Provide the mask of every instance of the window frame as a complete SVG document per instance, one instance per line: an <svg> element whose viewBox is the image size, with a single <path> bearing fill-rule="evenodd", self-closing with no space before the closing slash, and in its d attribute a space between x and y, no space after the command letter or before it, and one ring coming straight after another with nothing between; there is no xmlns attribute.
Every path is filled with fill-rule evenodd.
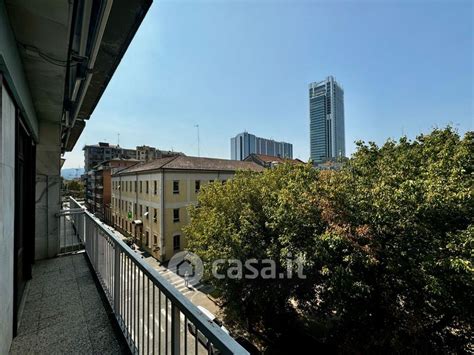
<svg viewBox="0 0 474 355"><path fill-rule="evenodd" d="M173 236L173 251L176 251L181 249L181 235L179 234L177 234ZM178 243L175 242L178 241Z"/></svg>
<svg viewBox="0 0 474 355"><path fill-rule="evenodd" d="M180 187L179 180L173 180L173 194L179 194L180 192Z"/></svg>
<svg viewBox="0 0 474 355"><path fill-rule="evenodd" d="M173 211L173 223L181 222L180 221L180 208L174 208ZM175 214L175 213L177 212L177 218Z"/></svg>

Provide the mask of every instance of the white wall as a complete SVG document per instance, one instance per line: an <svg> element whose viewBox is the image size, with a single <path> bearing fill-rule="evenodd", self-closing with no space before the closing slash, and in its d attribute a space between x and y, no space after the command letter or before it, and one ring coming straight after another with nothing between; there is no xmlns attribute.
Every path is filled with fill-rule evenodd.
<svg viewBox="0 0 474 355"><path fill-rule="evenodd" d="M18 52L16 40L10 26L9 20L5 6L5 1L0 0L0 71L2 71L4 78L8 84L16 102L19 106L24 120L35 140L38 138L38 123L34 107L26 78L24 73L21 59Z"/></svg>
<svg viewBox="0 0 474 355"><path fill-rule="evenodd" d="M14 273L13 269L14 255L14 188L15 138L15 106L6 89L2 86L1 90L0 123L0 354L4 354L8 353L12 341L13 321L13 277Z"/></svg>

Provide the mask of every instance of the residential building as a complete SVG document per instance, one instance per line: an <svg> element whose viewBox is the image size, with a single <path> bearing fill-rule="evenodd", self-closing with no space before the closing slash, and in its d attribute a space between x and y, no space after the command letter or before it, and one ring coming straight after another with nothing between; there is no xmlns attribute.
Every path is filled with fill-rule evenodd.
<svg viewBox="0 0 474 355"><path fill-rule="evenodd" d="M330 160L335 160L345 156L344 99L344 92L342 88L331 75L326 80L309 84L309 100L310 122L310 154L311 160L315 163L321 163Z"/></svg>
<svg viewBox="0 0 474 355"><path fill-rule="evenodd" d="M137 146L136 149L136 155L137 159L141 161L146 162L157 159L174 156L179 155L184 155L184 154L180 152L168 151L161 150L156 148L144 145L142 146Z"/></svg>
<svg viewBox="0 0 474 355"><path fill-rule="evenodd" d="M137 150L120 147L119 145L113 145L106 142L99 142L98 144L90 145L86 145L83 147L84 155L84 168L86 173L100 163L106 161L116 158L125 159L137 159Z"/></svg>
<svg viewBox="0 0 474 355"><path fill-rule="evenodd" d="M111 173L134 165L140 162L138 159L124 159L116 158L98 164L95 168L88 171L87 174L85 194L85 204L88 210L96 215L100 219L110 224L111 223L110 214L111 188Z"/></svg>
<svg viewBox="0 0 474 355"><path fill-rule="evenodd" d="M164 157L179 155L183 155L183 153L177 152L160 150L153 147L144 145L142 146L137 146L136 149L124 148L117 145L113 145L106 142L100 142L97 144L83 146L85 171L86 173L100 163L116 158L123 159L136 159L140 161L146 162Z"/></svg>
<svg viewBox="0 0 474 355"><path fill-rule="evenodd" d="M252 161L265 168L271 168L283 163L298 164L304 164L304 162L298 159L291 159L271 156L259 154L251 154L245 158L244 161Z"/></svg>
<svg viewBox="0 0 474 355"><path fill-rule="evenodd" d="M169 260L176 252L181 251L186 247L186 241L182 232L182 227L188 223L189 219L187 211L188 206L197 202L197 196L202 186L211 182L223 182L232 178L237 170L263 171L263 167L251 162L182 156L157 159L148 163L133 166L112 175L112 212L113 226L125 234L135 239L136 243L160 261Z"/></svg>
<svg viewBox="0 0 474 355"><path fill-rule="evenodd" d="M61 155L72 150L91 116L151 4L151 0L123 1L22 1L0 0L0 243L0 354L8 354L14 337L26 339L31 348L16 348L14 353L31 352L55 353L49 347L53 344L65 344L67 339L70 349L89 349L78 344L79 334L66 332L53 334L50 326L61 325L57 311L62 312L61 322L69 322L73 316L77 324L84 324L73 310L73 302L58 302L59 298L46 299L46 294L76 290L65 281L68 275L65 267L69 258L54 258L61 252L60 239L63 226L59 222L58 215L61 209ZM43 338L38 339L40 312L44 318L48 308L55 322L42 324ZM45 264L55 265L54 272L45 276ZM27 285L31 278L34 282L30 283L37 293L29 293ZM86 263L83 276L92 277ZM97 314L102 307L100 301L95 305ZM104 323L97 322L97 332L102 329Z"/></svg>
<svg viewBox="0 0 474 355"><path fill-rule="evenodd" d="M247 132L242 132L231 139L231 160L239 160L243 161L249 154L260 154L277 157L293 159L293 147L291 143L280 142L270 139L261 138Z"/></svg>

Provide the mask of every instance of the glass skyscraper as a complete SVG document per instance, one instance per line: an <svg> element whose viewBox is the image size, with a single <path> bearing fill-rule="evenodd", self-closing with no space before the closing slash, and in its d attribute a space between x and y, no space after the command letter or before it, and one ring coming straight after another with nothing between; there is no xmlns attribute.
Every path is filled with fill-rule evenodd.
<svg viewBox="0 0 474 355"><path fill-rule="evenodd" d="M321 163L330 160L336 160L337 158L345 156L345 139L344 116L344 91L331 75L325 80L309 84L310 120L310 150L311 160L316 163Z"/></svg>
<svg viewBox="0 0 474 355"><path fill-rule="evenodd" d="M284 142L279 142L269 139L261 138L247 132L239 133L236 137L231 138L231 160L243 160L251 154L259 154L272 156L291 159L293 158L293 149L292 144Z"/></svg>

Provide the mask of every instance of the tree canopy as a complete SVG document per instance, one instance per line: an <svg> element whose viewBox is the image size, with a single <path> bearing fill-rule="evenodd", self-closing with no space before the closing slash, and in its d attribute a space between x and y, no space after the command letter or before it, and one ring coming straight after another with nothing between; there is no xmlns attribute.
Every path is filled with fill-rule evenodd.
<svg viewBox="0 0 474 355"><path fill-rule="evenodd" d="M474 280L473 252L474 242L474 132L468 132L462 138L452 128L434 130L411 141L404 137L396 141L390 140L380 147L372 143L357 142L357 150L340 171L319 171L308 165L283 164L262 173L240 172L225 184L211 184L203 188L198 199L198 205L190 209L190 223L185 230L188 240L188 248L199 255L205 263L205 277L218 291L226 318L244 329L261 333L270 341L277 341L293 322L305 321L313 336L323 343L334 344L344 351L467 351L474 346L472 337ZM211 263L218 259L272 259L276 264L277 274L286 270L293 257L301 258L306 278L248 279L214 278L211 274ZM230 266L225 263L218 266L224 270Z"/></svg>

